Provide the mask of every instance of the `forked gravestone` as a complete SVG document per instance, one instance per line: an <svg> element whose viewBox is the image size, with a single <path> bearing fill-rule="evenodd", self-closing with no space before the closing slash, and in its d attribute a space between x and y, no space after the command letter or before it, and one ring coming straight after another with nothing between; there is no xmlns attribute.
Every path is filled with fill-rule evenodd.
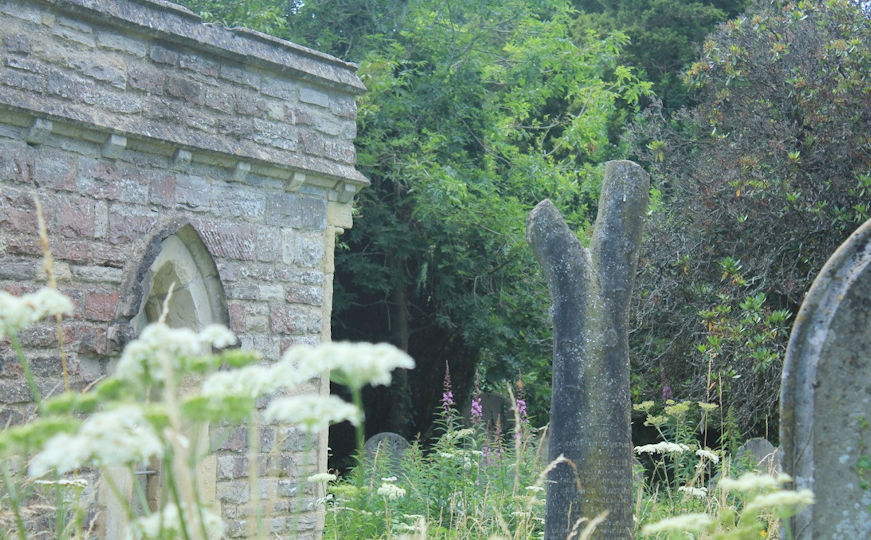
<svg viewBox="0 0 871 540"><path fill-rule="evenodd" d="M535 207L527 219L527 238L543 270L553 301L554 348L550 438L548 457L551 461L562 455L572 463L557 465L548 476L545 529L546 539L566 539L581 518L592 519L607 511L607 518L596 529L593 537L609 539L633 537L632 471L627 320L629 300L633 285L649 188L648 175L637 165L628 161L607 162L594 231L589 248L584 248L551 202L546 200Z"/></svg>
<svg viewBox="0 0 871 540"><path fill-rule="evenodd" d="M815 280L801 307L791 334L782 376L780 433L784 471L794 478L796 489L808 488L814 492L816 502L791 520L791 530L797 539L826 538L871 538L871 491L862 486L866 480L871 482L871 470L860 470L861 457L871 458L871 312L871 219L853 233L831 257Z"/></svg>

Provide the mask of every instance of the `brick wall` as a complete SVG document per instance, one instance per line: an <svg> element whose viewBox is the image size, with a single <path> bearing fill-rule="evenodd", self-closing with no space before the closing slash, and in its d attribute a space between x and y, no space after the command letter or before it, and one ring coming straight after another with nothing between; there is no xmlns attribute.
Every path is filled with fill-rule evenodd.
<svg viewBox="0 0 871 540"><path fill-rule="evenodd" d="M215 262L226 297L226 319L246 348L255 348L274 361L289 344L330 340L334 234L351 225L350 199L367 181L354 169L355 96L364 90L351 65L314 51L247 30L230 30L203 24L184 8L159 0L0 0L0 289L17 294L31 291L44 284L33 196L41 200L49 231L59 287L76 303L76 313L63 324L72 387L81 389L111 370L111 359L130 336L129 321L143 300L135 287L155 242L181 224L192 225ZM303 468L325 467L326 440L322 438L315 453L304 453L300 438L291 432L264 428L261 434L263 488L279 501L269 530L286 534L292 522L309 531L317 529L317 515L291 519L289 514ZM233 536L245 535L248 507L245 427L215 428L216 495ZM61 373L53 326L39 326L21 336L43 394L61 391ZM17 422L31 414L27 387L7 342L0 342L0 420Z"/></svg>

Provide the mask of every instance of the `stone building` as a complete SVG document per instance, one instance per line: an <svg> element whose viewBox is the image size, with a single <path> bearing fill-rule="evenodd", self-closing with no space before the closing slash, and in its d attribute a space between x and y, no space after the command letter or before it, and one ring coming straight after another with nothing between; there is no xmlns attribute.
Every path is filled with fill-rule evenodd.
<svg viewBox="0 0 871 540"><path fill-rule="evenodd" d="M170 282L179 283L168 320L173 325L198 327L211 322L225 322L241 339L243 347L257 349L272 361L290 344L329 341L335 235L351 225L351 199L368 182L355 168L355 96L364 91L353 64L257 32L204 24L188 10L162 0L0 0L0 288L16 295L44 285L33 195L41 200L49 231L59 287L76 303L76 312L62 326L73 388L82 389L109 372L122 347L155 315ZM326 440L322 438L314 456L302 454L295 434L263 428L260 452L279 456L279 466L261 484L279 502L267 527L282 536L293 527L317 535L318 514L290 518L287 501L296 493L300 462L326 467ZM244 536L247 507L245 427L237 427L212 436L217 442L205 482L228 524L230 536ZM61 370L52 327L35 328L21 336L43 394L60 390ZM18 421L30 413L29 392L7 343L0 343L0 403L3 423ZM105 538L115 535L112 511L102 500Z"/></svg>

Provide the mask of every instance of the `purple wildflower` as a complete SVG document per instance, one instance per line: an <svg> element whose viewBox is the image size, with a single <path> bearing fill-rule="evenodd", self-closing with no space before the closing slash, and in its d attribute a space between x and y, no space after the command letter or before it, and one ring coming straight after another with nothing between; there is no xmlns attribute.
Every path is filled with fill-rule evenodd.
<svg viewBox="0 0 871 540"><path fill-rule="evenodd" d="M443 409L446 413L450 414L455 403L453 397L449 365L446 360L445 365L446 366L443 387L443 391L441 403Z"/></svg>
<svg viewBox="0 0 871 540"><path fill-rule="evenodd" d="M666 382L663 386L662 391L662 395L663 401L673 400L673 395L672 391L670 387Z"/></svg>
<svg viewBox="0 0 871 540"><path fill-rule="evenodd" d="M525 400L518 398L516 401L516 407L517 413L521 420L526 420L527 414L527 408Z"/></svg>
<svg viewBox="0 0 871 540"><path fill-rule="evenodd" d="M471 412L470 412L472 423L479 424L483 422L483 411L481 399L478 395L472 398L471 407Z"/></svg>

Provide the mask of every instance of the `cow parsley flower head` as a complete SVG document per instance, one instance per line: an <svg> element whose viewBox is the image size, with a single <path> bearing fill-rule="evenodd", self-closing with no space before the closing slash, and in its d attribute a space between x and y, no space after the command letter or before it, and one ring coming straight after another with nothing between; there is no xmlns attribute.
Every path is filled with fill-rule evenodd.
<svg viewBox="0 0 871 540"><path fill-rule="evenodd" d="M348 421L355 425L359 424L361 415L357 407L333 395L325 396L309 394L279 398L272 401L265 411L264 416L267 421L277 421L297 425L303 432L316 433L333 424Z"/></svg>
<svg viewBox="0 0 871 540"><path fill-rule="evenodd" d="M35 292L16 297L4 291L0 291L0 339L9 334L17 332L46 317L63 314L71 314L74 308L70 299L52 288L45 287Z"/></svg>
<svg viewBox="0 0 871 540"><path fill-rule="evenodd" d="M307 477L306 481L310 483L314 483L331 482L337 479L337 475L330 473L316 473Z"/></svg>
<svg viewBox="0 0 871 540"><path fill-rule="evenodd" d="M132 405L124 405L112 410L96 413L86 420L75 435L59 434L48 440L42 451L35 456L29 465L29 476L39 477L53 470L62 474L83 466L92 465L101 467L125 465L143 462L152 456L163 456L163 445L152 427L144 417L140 408Z"/></svg>
<svg viewBox="0 0 871 540"><path fill-rule="evenodd" d="M377 490L378 495L380 495L390 500L395 500L405 496L406 494L406 490L392 483L384 482Z"/></svg>
<svg viewBox="0 0 871 540"><path fill-rule="evenodd" d="M203 344L210 347L214 347L218 349L222 349L236 344L237 339L233 332L224 326L219 324L209 324L199 332L198 337Z"/></svg>
<svg viewBox="0 0 871 540"><path fill-rule="evenodd" d="M121 379L140 384L159 383L166 382L168 374L164 372L167 364L172 370L183 371L189 359L204 353L203 340L192 330L185 328L171 328L163 323L152 323L145 327L138 339L131 342L125 347L116 369L116 376Z"/></svg>
<svg viewBox="0 0 871 540"><path fill-rule="evenodd" d="M701 459L705 459L713 463L719 463L719 456L711 451L704 449L696 449L696 455Z"/></svg>
<svg viewBox="0 0 871 540"><path fill-rule="evenodd" d="M181 522L182 516L188 529L199 522L198 516L202 516L206 540L217 540L223 538L225 525L221 518L207 511L193 512L182 506L184 512L179 512L177 505L169 503L162 510L137 519L126 526L126 540L155 540L167 538L182 538Z"/></svg>
<svg viewBox="0 0 871 540"><path fill-rule="evenodd" d="M296 363L302 371L314 374L328 372L332 381L354 388L359 389L368 384L387 386L392 382L391 372L396 368L414 369L414 361L404 352L389 344L379 344L336 342L322 344L314 348L300 346L292 347L285 352L284 359Z"/></svg>
<svg viewBox="0 0 871 540"><path fill-rule="evenodd" d="M707 488L702 487L700 488L688 486L682 486L678 488L678 492L686 493L692 496L697 497L703 498L707 497Z"/></svg>
<svg viewBox="0 0 871 540"><path fill-rule="evenodd" d="M203 381L201 395L209 397L222 397L235 396L246 397L255 399L278 388L277 382L273 377L272 370L267 367L255 365L251 365L229 371L220 371L211 374Z"/></svg>
<svg viewBox="0 0 871 540"><path fill-rule="evenodd" d="M654 453L658 454L679 453L690 450L688 445L680 443L661 442L656 444L651 444L635 447L634 451L638 454L648 453L649 454Z"/></svg>
<svg viewBox="0 0 871 540"><path fill-rule="evenodd" d="M785 474L781 474L776 478L766 474L746 473L737 479L731 478L724 478L719 481L718 486L724 490L745 492L760 491L776 489L782 484L790 481L790 477Z"/></svg>
<svg viewBox="0 0 871 540"><path fill-rule="evenodd" d="M707 527L713 523L711 517L704 513L691 513L667 518L652 524L645 525L642 529L642 535L652 535L660 532L673 531L682 531L686 532L699 531Z"/></svg>
<svg viewBox="0 0 871 540"><path fill-rule="evenodd" d="M799 510L815 502L814 494L808 489L804 489L799 491L783 490L757 496L746 506L745 510L749 512L766 508L779 509Z"/></svg>

